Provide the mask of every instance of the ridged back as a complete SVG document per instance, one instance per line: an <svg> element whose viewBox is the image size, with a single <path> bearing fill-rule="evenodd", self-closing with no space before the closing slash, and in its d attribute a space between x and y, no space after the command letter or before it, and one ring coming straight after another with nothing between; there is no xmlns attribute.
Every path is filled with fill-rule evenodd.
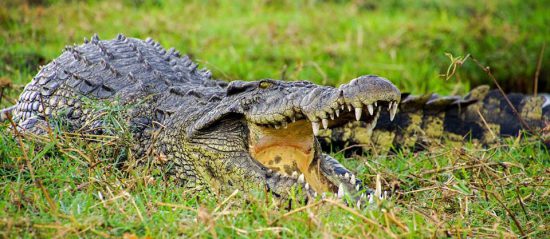
<svg viewBox="0 0 550 239"><path fill-rule="evenodd" d="M34 116L42 117L58 113L63 109L70 119L77 119L82 116L80 98L84 97L92 99L116 100L122 103L135 101L137 97L145 97L149 95L158 95L159 102L154 105L162 110L182 105L178 98L193 96L193 101L206 101L218 98L223 91L224 82L211 80L211 73L207 70L199 70L197 65L187 56L181 57L179 53L173 49L166 50L157 42L150 39L144 40L129 38L119 34L116 39L108 40L100 40L95 34L90 41L85 41L83 45L66 47L64 52L60 56L44 67L40 71L26 87L15 108L14 114L16 121L23 121Z"/></svg>

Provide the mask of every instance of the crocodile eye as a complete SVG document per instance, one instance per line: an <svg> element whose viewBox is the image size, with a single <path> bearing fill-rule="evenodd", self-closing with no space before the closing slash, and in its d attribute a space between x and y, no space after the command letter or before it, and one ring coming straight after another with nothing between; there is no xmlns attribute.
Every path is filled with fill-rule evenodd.
<svg viewBox="0 0 550 239"><path fill-rule="evenodd" d="M262 81L261 83L260 81L259 87L262 89L266 89L272 86L273 84L272 82L266 81Z"/></svg>

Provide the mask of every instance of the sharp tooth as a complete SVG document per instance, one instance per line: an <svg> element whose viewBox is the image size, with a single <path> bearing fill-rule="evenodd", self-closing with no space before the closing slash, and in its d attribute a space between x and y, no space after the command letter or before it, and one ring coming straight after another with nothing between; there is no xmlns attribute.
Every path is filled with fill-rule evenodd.
<svg viewBox="0 0 550 239"><path fill-rule="evenodd" d="M280 125L274 125L275 129L279 129L280 127Z"/></svg>
<svg viewBox="0 0 550 239"><path fill-rule="evenodd" d="M351 176L350 183L353 185L355 185L356 181L356 179L355 175L352 174Z"/></svg>
<svg viewBox="0 0 550 239"><path fill-rule="evenodd" d="M352 106L348 104L347 107L348 111L351 112L352 110Z"/></svg>
<svg viewBox="0 0 550 239"><path fill-rule="evenodd" d="M299 172L296 171L292 172L292 176L293 178L297 178L298 177L298 173Z"/></svg>
<svg viewBox="0 0 550 239"><path fill-rule="evenodd" d="M355 116L357 121L359 121L361 117L362 112L362 108L355 108Z"/></svg>
<svg viewBox="0 0 550 239"><path fill-rule="evenodd" d="M373 195L371 194L368 195L368 200L369 204L372 204L374 201Z"/></svg>
<svg viewBox="0 0 550 239"><path fill-rule="evenodd" d="M379 118L379 114L376 114L374 118L373 119L370 124L371 130L375 128L377 124L377 122Z"/></svg>
<svg viewBox="0 0 550 239"><path fill-rule="evenodd" d="M355 189L357 190L355 191L359 191L360 189L360 185L356 185Z"/></svg>
<svg viewBox="0 0 550 239"><path fill-rule="evenodd" d="M398 104L396 101L392 106L391 110L390 111L390 121L394 121L393 120L397 112L397 108Z"/></svg>
<svg viewBox="0 0 550 239"><path fill-rule="evenodd" d="M392 107L392 103L394 102L390 101L388 107L388 111L390 111Z"/></svg>
<svg viewBox="0 0 550 239"><path fill-rule="evenodd" d="M310 187L309 183L306 183L305 186L306 191L309 190Z"/></svg>
<svg viewBox="0 0 550 239"><path fill-rule="evenodd" d="M291 117L291 121L294 123L296 121L296 117L294 115Z"/></svg>
<svg viewBox="0 0 550 239"><path fill-rule="evenodd" d="M326 199L326 192L323 192L321 195L321 197L322 199Z"/></svg>
<svg viewBox="0 0 550 239"><path fill-rule="evenodd" d="M336 117L339 117L340 113L340 110L338 109L335 110Z"/></svg>
<svg viewBox="0 0 550 239"><path fill-rule="evenodd" d="M367 106L369 114L372 115L374 114L374 108L372 104L368 104Z"/></svg>
<svg viewBox="0 0 550 239"><path fill-rule="evenodd" d="M350 177L349 173L345 173L344 177L347 181L348 179L349 181Z"/></svg>
<svg viewBox="0 0 550 239"><path fill-rule="evenodd" d="M375 108L376 107L378 106L378 105L376 100L374 103Z"/></svg>
<svg viewBox="0 0 550 239"><path fill-rule="evenodd" d="M334 121L335 117L334 112L332 112L329 114L332 121L333 119Z"/></svg>
<svg viewBox="0 0 550 239"><path fill-rule="evenodd" d="M340 198L338 199L343 198L344 194L344 187L342 183L341 183L338 188L337 197Z"/></svg>
<svg viewBox="0 0 550 239"><path fill-rule="evenodd" d="M312 122L313 134L316 136L318 136L319 132L320 125L319 122Z"/></svg>
<svg viewBox="0 0 550 239"><path fill-rule="evenodd" d="M343 103L340 107L340 108L342 111L346 108L345 107Z"/></svg>
<svg viewBox="0 0 550 239"><path fill-rule="evenodd" d="M283 121L282 124L283 128L287 129L286 128L288 127L288 123L285 121Z"/></svg>
<svg viewBox="0 0 550 239"><path fill-rule="evenodd" d="M322 119L322 124L324 129L327 129L328 127L328 119Z"/></svg>
<svg viewBox="0 0 550 239"><path fill-rule="evenodd" d="M376 114L373 119L371 123L372 125L373 130L375 128L380 115L381 109L381 107L378 107Z"/></svg>
<svg viewBox="0 0 550 239"><path fill-rule="evenodd" d="M298 183L305 183L303 182L305 181L304 174L300 174L300 176L298 178Z"/></svg>
<svg viewBox="0 0 550 239"><path fill-rule="evenodd" d="M361 200L358 200L356 204L357 208L357 209L361 209Z"/></svg>
<svg viewBox="0 0 550 239"><path fill-rule="evenodd" d="M317 194L318 196L317 192L314 191L313 194L313 198L317 198Z"/></svg>

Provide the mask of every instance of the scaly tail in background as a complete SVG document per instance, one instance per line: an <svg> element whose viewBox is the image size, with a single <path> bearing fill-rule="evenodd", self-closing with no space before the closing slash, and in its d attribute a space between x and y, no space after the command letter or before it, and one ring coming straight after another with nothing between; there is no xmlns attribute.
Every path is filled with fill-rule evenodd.
<svg viewBox="0 0 550 239"><path fill-rule="evenodd" d="M537 97L522 94L512 93L504 96L497 90L492 90L487 86L479 86L471 91L466 97L450 96L444 97L433 94L428 94L419 96L403 95L399 108L399 112L391 122L388 111L382 110L375 128L362 121L351 122L343 126L322 131L318 139L326 150L345 150L347 154L368 151L383 153L404 148L419 150L446 143L462 144L469 141L483 145L495 143L503 137L516 136L523 132L539 137L550 147L550 96L542 94Z"/></svg>

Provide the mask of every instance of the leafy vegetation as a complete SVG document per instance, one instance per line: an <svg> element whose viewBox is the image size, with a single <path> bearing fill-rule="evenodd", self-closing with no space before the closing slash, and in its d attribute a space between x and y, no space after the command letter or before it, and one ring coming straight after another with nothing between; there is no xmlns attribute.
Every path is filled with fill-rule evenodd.
<svg viewBox="0 0 550 239"><path fill-rule="evenodd" d="M420 153L403 152L395 155L368 155L346 158L341 154L334 155L372 187L378 174L385 187L400 188L393 198L359 210L329 199L306 205L297 205L289 211L276 208L261 190L252 196L237 192L229 197L215 197L187 192L170 182L148 177L143 168L121 169L116 156L129 153L129 137L115 105L99 105L112 109L106 119L117 129L114 135L88 138L57 132L36 138L17 136L5 123L0 126L0 235L4 237L172 237L176 236L269 238L274 237L485 237L549 237L550 214L550 162L548 150L535 139L519 137L485 148L470 144L460 146L448 145ZM253 80L266 77L291 80L306 79L320 84L339 85L359 75L371 73L387 77L402 89L412 92L465 93L473 84L490 83L487 76L471 59L490 65L500 84L510 89L532 92L535 75L539 72L539 90L549 91L548 69L550 51L543 51L550 23L546 1L487 1L483 4L473 1L221 1L193 1L183 4L176 0L76 1L33 0L24 4L15 0L0 2L0 79L14 83L0 103L1 108L11 105L24 86L36 73L39 66L58 56L65 45L79 42L96 32L105 39L122 32L129 36L143 38L151 36L163 45L186 52L220 78Z"/></svg>

